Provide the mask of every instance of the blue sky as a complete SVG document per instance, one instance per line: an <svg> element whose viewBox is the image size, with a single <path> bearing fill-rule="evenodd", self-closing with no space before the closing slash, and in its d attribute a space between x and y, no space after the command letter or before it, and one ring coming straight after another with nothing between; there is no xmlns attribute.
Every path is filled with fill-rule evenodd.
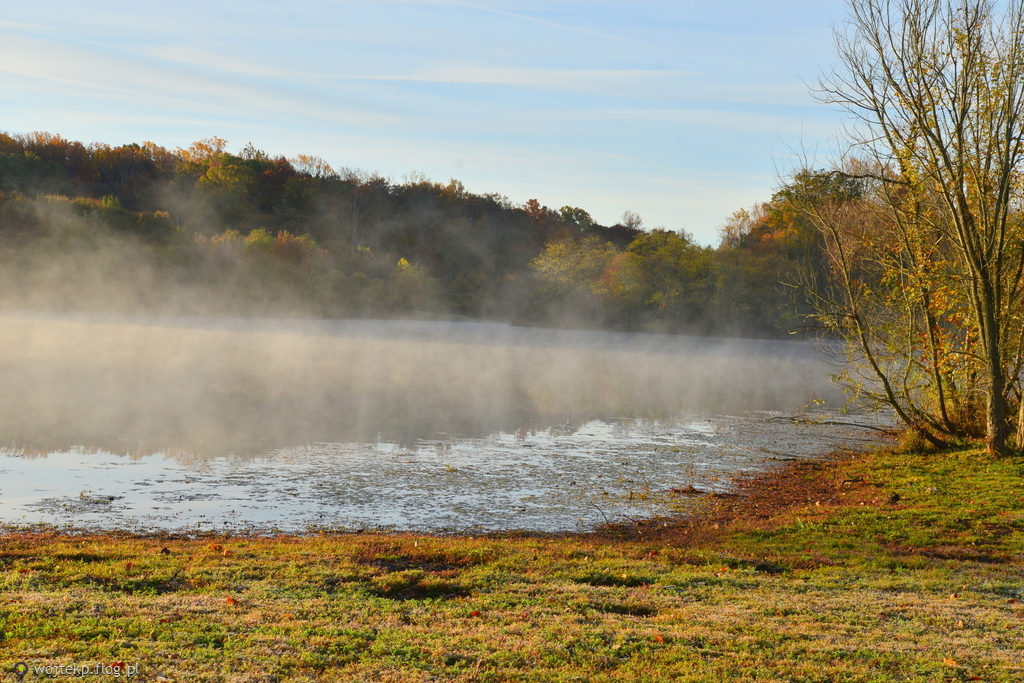
<svg viewBox="0 0 1024 683"><path fill-rule="evenodd" d="M127 143L149 140L172 149L212 135L228 139L231 152L250 143L274 155L318 154L334 166L377 172L398 181L413 171L438 181L459 178L471 192L499 192L519 204L534 196L554 209L566 204L584 207L602 224L615 223L626 209L640 213L647 226L689 230L701 243L716 243L718 226L735 210L766 199L801 151L823 155L842 128L842 114L815 102L806 87L833 63L831 25L841 23L845 12L842 0L707 1L331 0L164 3L104 0L84 2L38 0L6 6L0 25L0 129L17 134L41 129L85 142Z"/></svg>

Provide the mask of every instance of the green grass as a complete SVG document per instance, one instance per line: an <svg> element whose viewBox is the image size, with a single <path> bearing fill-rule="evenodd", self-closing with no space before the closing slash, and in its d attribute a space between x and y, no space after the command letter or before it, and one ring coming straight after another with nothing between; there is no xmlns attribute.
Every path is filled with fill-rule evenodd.
<svg viewBox="0 0 1024 683"><path fill-rule="evenodd" d="M303 537L182 539L10 532L0 537L0 681L16 680L12 665L122 663L140 667L135 680L210 681L969 681L1024 681L1024 458L990 458L977 450L938 455L872 454L790 474L793 489L807 489L806 500L759 515L729 513L729 501L715 504L698 536L654 524L627 533L560 537L445 537L361 534Z"/></svg>

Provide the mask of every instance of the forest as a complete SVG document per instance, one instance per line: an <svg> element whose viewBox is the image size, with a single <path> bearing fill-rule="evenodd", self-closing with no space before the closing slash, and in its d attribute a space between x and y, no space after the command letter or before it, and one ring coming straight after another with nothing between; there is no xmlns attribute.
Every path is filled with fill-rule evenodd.
<svg viewBox="0 0 1024 683"><path fill-rule="evenodd" d="M249 144L236 153L227 152L227 141L214 137L172 151L150 142L117 145L71 141L53 133L0 134L0 237L3 241L0 305L16 310L195 315L245 315L327 317L411 317L508 321L517 324L762 337L782 336L800 329L799 304L790 286L803 266L820 258L820 234L788 198L789 186L761 205L734 213L724 224L718 247L700 246L687 234L659 228L645 230L640 215L627 211L618 225L600 226L583 207L549 208L532 199L518 206L501 194L473 194L456 178L442 184L414 174L399 183L375 174L333 167L317 156L273 157Z"/></svg>

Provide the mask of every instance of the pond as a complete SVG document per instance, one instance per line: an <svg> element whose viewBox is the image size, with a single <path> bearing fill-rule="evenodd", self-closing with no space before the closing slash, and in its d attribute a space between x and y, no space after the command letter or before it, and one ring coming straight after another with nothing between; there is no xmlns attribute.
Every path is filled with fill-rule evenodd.
<svg viewBox="0 0 1024 683"><path fill-rule="evenodd" d="M844 398L826 379L833 369L804 343L518 328L500 324L421 321L333 321L158 318L138 319L10 314L0 320L0 370L7 379L0 420L0 523L144 531L308 531L318 529L397 529L469 532L506 530L565 531L686 510L699 503L695 490L726 492L734 479L766 470L787 459L820 457L831 450L864 448L879 441L877 431L838 423L885 424L879 416L836 416Z"/></svg>

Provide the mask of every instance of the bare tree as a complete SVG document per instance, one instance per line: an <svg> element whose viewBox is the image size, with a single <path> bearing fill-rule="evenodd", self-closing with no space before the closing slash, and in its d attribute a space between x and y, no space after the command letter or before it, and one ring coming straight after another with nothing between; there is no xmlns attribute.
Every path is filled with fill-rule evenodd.
<svg viewBox="0 0 1024 683"><path fill-rule="evenodd" d="M1008 0L998 17L992 0L848 0L849 16L845 30L836 32L839 66L819 82L818 95L823 102L842 106L858 120L850 132L855 154L873 158L874 179L885 187L875 195L885 220L909 236L926 237L940 245L941 271L951 284L951 296L959 297L965 313L957 323L962 327L965 346L959 350L975 367L985 394L985 434L990 453L1006 450L1010 428L1009 409L1020 369L1022 233L1020 216L1024 163L1024 0ZM927 271L928 264L902 262L909 278ZM850 339L863 347L864 340Z"/></svg>
<svg viewBox="0 0 1024 683"><path fill-rule="evenodd" d="M639 214L630 210L626 210L622 215L621 219L621 224L633 230L641 230L643 227L643 219Z"/></svg>

